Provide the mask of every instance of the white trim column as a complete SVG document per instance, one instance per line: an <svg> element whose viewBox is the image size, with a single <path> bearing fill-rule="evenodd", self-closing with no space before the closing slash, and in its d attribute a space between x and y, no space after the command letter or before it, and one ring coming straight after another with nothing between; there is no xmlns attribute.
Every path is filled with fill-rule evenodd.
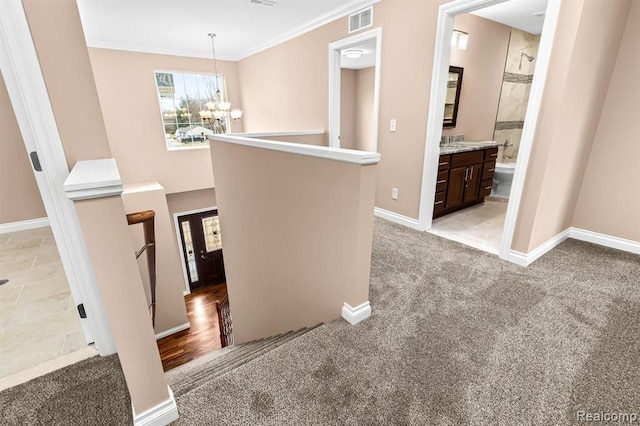
<svg viewBox="0 0 640 426"><path fill-rule="evenodd" d="M23 138L27 152L36 152L43 170L34 172L75 303L84 305L88 318L82 322L87 343L94 341L101 355L114 354L116 350L88 255L76 212L72 202L68 200L62 186L69 173L67 162L50 101L21 0L1 0L0 5L0 66Z"/></svg>
<svg viewBox="0 0 640 426"><path fill-rule="evenodd" d="M122 199L123 187L115 159L78 161L64 183L64 189L69 199L74 200L85 236L89 255L93 261L96 276L109 316L114 338L118 345L118 354L132 401L134 425L166 425L178 418L178 409L171 390L167 385L156 343L156 338L148 311L142 280L130 240L129 229Z"/></svg>

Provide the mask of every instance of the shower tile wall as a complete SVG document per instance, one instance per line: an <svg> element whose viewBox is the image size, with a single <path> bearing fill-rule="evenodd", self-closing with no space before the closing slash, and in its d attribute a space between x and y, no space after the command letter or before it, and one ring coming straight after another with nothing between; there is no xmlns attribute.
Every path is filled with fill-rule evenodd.
<svg viewBox="0 0 640 426"><path fill-rule="evenodd" d="M515 28L511 30L510 41L505 66L505 71L493 139L502 145L506 141L508 145L506 149L502 146L499 147L498 158L500 162L511 163L516 161L519 148L523 125L535 67L540 35L530 34ZM531 62L522 53L534 58Z"/></svg>

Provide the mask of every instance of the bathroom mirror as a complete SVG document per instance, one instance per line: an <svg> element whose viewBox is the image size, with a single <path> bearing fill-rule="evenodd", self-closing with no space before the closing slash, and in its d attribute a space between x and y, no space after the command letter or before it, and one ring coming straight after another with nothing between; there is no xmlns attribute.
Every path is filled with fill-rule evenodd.
<svg viewBox="0 0 640 426"><path fill-rule="evenodd" d="M455 127L456 125L462 81L463 73L463 68L461 67L450 66L447 83L447 88L445 102L445 109L444 114L443 127Z"/></svg>

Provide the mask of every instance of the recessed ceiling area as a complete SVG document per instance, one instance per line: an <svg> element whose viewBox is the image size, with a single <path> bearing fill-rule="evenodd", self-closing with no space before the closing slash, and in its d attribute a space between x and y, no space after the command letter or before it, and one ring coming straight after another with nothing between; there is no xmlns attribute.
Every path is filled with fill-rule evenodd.
<svg viewBox="0 0 640 426"><path fill-rule="evenodd" d="M305 29L309 30L331 18L344 16L378 1L366 0L278 0L273 2L245 0L192 0L186 1L161 0L77 0L88 46L206 58L211 58L211 42L206 33L216 33L216 52L219 59L238 60L297 35Z"/></svg>
<svg viewBox="0 0 640 426"><path fill-rule="evenodd" d="M510 0L499 4L478 10L470 13L478 16L533 34L541 34L544 20L544 15L538 14L546 10L548 0Z"/></svg>
<svg viewBox="0 0 640 426"><path fill-rule="evenodd" d="M360 44L345 48L342 52L346 50L358 50L362 51L362 56L359 58L350 58L341 53L341 62L340 67L344 69L361 69L373 67L376 65L376 39L374 38Z"/></svg>

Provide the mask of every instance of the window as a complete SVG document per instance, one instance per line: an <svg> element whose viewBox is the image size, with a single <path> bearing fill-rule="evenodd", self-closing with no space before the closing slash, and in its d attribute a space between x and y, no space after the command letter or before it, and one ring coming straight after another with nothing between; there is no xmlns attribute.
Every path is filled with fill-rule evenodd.
<svg viewBox="0 0 640 426"><path fill-rule="evenodd" d="M225 88L224 76L220 75L156 71L155 78L162 121L167 146L169 150L209 146L208 135L227 133L229 120L228 113L213 114L210 110L218 89L224 100Z"/></svg>

